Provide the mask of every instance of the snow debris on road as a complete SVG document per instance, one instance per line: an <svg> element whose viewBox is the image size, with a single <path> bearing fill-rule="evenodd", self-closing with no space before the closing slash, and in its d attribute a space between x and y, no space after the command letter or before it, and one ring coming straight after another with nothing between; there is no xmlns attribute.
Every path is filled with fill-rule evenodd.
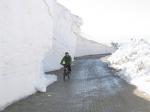
<svg viewBox="0 0 150 112"><path fill-rule="evenodd" d="M55 75L43 75L43 76L39 78L40 79L36 81L36 87L35 85L36 90L42 92L46 92L46 90L47 86L48 86L56 81L57 81L57 76Z"/></svg>
<svg viewBox="0 0 150 112"><path fill-rule="evenodd" d="M128 82L132 84L137 86L137 88L149 94L150 94L150 43L144 39L136 40L132 39L128 44L122 44L118 50L109 58L108 59L109 63L110 61L110 66L116 69L118 69L121 71L118 74L120 77L124 79Z"/></svg>

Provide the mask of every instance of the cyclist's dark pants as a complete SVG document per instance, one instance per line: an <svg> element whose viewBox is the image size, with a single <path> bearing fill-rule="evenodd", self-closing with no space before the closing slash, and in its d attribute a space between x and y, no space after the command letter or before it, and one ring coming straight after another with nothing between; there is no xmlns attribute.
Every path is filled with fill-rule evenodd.
<svg viewBox="0 0 150 112"><path fill-rule="evenodd" d="M71 65L65 65L65 67L67 67L71 73Z"/></svg>

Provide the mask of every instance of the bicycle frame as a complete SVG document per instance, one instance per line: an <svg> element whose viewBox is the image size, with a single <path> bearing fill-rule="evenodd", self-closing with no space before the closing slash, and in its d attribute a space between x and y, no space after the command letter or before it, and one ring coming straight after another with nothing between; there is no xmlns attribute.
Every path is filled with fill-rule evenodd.
<svg viewBox="0 0 150 112"><path fill-rule="evenodd" d="M68 67L66 66L64 66L64 75L63 73L64 77L64 82L65 80L66 75L70 81L70 72Z"/></svg>

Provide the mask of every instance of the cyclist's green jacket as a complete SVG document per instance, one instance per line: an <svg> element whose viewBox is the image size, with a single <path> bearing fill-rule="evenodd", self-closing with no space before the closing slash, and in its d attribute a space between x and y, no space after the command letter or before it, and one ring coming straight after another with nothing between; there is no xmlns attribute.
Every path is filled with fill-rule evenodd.
<svg viewBox="0 0 150 112"><path fill-rule="evenodd" d="M72 60L71 56L64 56L62 60L61 59L61 64L64 65L71 65L72 61Z"/></svg>

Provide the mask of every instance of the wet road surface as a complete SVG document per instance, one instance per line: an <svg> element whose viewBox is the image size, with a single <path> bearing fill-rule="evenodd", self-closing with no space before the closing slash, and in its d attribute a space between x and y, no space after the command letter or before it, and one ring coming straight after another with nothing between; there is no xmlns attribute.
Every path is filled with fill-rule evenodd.
<svg viewBox="0 0 150 112"><path fill-rule="evenodd" d="M99 57L93 57L84 57L77 60L72 67L71 81L67 80L66 82L63 81L62 70L59 70L52 73L54 73L58 75L58 81L48 87L48 89L46 93L36 93L36 94L29 97L10 106L3 111L4 112L150 112L150 102L147 96L146 96L141 92L137 90L134 86L128 84L124 81L118 77L114 75L116 73L109 68L108 68L107 64L101 61Z"/></svg>

